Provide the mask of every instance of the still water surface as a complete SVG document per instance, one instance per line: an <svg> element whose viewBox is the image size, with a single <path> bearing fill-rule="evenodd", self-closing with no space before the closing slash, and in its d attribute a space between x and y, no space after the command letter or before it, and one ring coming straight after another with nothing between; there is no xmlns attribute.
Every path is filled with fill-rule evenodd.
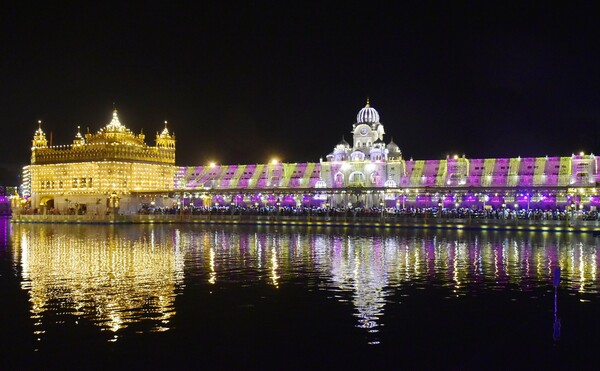
<svg viewBox="0 0 600 371"><path fill-rule="evenodd" d="M584 234L481 232L393 229L170 225L126 225L110 226L15 224L0 219L0 273L3 328L4 364L14 368L64 368L79 367L233 369L321 369L339 366L354 369L368 367L426 369L476 369L593 366L600 341L600 290L598 270L597 238Z"/></svg>

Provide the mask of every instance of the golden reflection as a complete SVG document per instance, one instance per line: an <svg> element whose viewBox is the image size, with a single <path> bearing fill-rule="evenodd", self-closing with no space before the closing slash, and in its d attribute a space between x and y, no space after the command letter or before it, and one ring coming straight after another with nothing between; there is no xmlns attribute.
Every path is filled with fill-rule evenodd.
<svg viewBox="0 0 600 371"><path fill-rule="evenodd" d="M577 250L578 250L578 258L579 262L578 267L579 272L580 288L580 292L583 293L585 292L585 283L586 279L585 264L585 257L583 253L583 244L580 243Z"/></svg>
<svg viewBox="0 0 600 371"><path fill-rule="evenodd" d="M180 252L174 250L171 238L155 239L154 233L139 233L135 236L121 235L115 227L78 226L66 233L58 233L55 229L66 230L48 225L15 225L14 242L15 259L19 258L22 269L22 288L30 292L31 314L37 326L42 324L44 311L53 310L59 315L70 314L78 318L85 317L106 330L114 332L142 320L149 320L155 324L150 331L168 328L169 319L175 315L174 301L176 289L183 277L183 258Z"/></svg>
<svg viewBox="0 0 600 371"><path fill-rule="evenodd" d="M272 283L275 287L279 287L278 281L280 277L277 272L277 271L279 267L277 259L277 251L275 246L272 246L271 251L271 279Z"/></svg>
<svg viewBox="0 0 600 371"><path fill-rule="evenodd" d="M209 251L209 269L210 269L208 282L211 284L215 284L216 282L215 258L215 252L213 247L211 247Z"/></svg>

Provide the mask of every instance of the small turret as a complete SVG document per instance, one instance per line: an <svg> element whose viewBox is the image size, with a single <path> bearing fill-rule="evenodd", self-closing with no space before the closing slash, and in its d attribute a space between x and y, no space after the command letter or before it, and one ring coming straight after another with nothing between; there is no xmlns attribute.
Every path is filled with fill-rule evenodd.
<svg viewBox="0 0 600 371"><path fill-rule="evenodd" d="M156 146L160 148L169 148L174 149L175 147L175 135L174 133L171 135L168 130L167 125L167 121L165 121L165 127L161 133L159 135L157 131L156 138Z"/></svg>
<svg viewBox="0 0 600 371"><path fill-rule="evenodd" d="M74 140L73 141L73 145L76 146L84 145L85 143L85 139L82 135L80 131L80 126L77 126L77 133Z"/></svg>
<svg viewBox="0 0 600 371"><path fill-rule="evenodd" d="M34 138L32 141L32 147L35 148L46 147L48 146L48 142L44 133L41 128L41 121L42 120L38 121L38 128L34 134Z"/></svg>

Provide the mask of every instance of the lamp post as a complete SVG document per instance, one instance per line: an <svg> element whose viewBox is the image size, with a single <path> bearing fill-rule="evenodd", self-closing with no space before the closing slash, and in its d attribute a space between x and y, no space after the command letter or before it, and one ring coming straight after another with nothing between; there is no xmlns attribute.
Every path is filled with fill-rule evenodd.
<svg viewBox="0 0 600 371"><path fill-rule="evenodd" d="M281 212L280 208L281 204L280 199L277 199L276 203L277 209L277 214L278 218Z"/></svg>
<svg viewBox="0 0 600 371"><path fill-rule="evenodd" d="M441 200L440 200L437 205L438 205L438 219L442 217L442 210L443 204Z"/></svg>
<svg viewBox="0 0 600 371"><path fill-rule="evenodd" d="M350 211L352 207L352 203L350 202L348 202L347 207L348 205L346 212L346 218L347 216Z"/></svg>

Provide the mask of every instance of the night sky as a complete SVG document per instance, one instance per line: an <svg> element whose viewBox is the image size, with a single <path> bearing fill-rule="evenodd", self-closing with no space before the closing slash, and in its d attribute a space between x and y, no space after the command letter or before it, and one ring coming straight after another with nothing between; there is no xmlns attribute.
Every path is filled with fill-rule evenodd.
<svg viewBox="0 0 600 371"><path fill-rule="evenodd" d="M136 133L143 129L151 146L155 135L166 119L177 136L177 165L201 165L213 161L224 164L267 162L273 155L285 162L317 161L331 151L343 136L351 143L350 129L368 96L386 128L386 143L392 136L407 158L438 159L456 153L472 158L487 157L565 155L581 151L600 153L600 6L597 1L573 1L551 6L543 2L390 2L286 1L260 2L199 1L188 7L170 4L138 6L106 2L90 5L40 5L36 2L10 1L1 12L0 107L2 138L0 154L0 184L17 185L19 169L29 162L31 139L40 119L47 134L53 132L53 144L71 144L78 125L94 132L109 123L114 101L119 111L121 122Z"/></svg>

